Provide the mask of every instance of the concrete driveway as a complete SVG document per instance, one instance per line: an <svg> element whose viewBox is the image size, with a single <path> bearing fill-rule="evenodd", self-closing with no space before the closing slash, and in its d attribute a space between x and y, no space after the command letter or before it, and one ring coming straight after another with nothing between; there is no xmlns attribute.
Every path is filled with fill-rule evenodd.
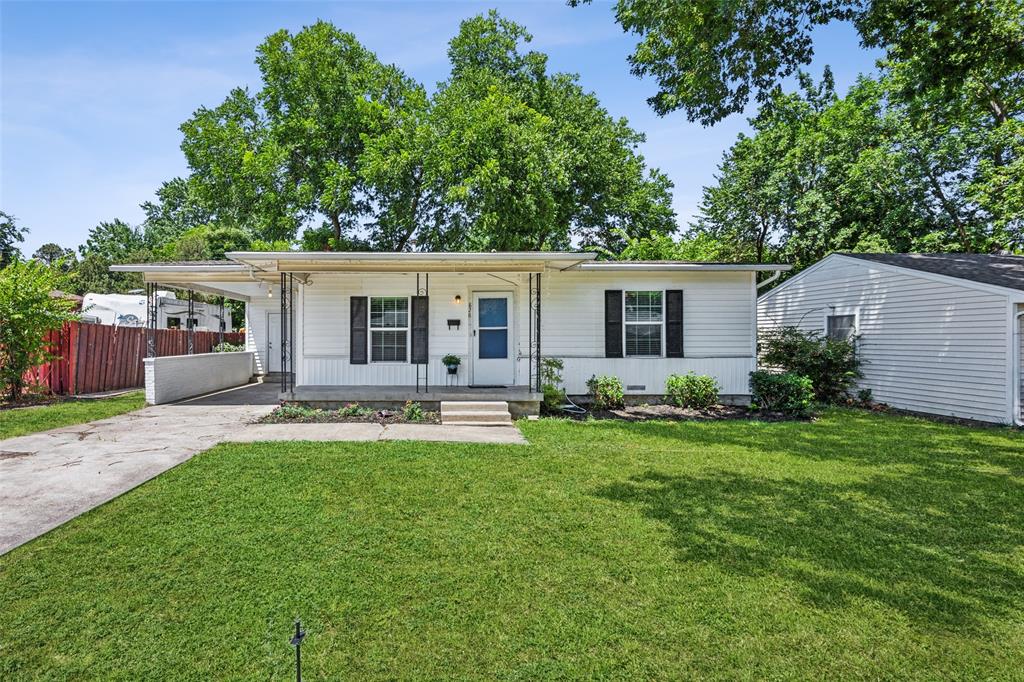
<svg viewBox="0 0 1024 682"><path fill-rule="evenodd" d="M146 481L243 430L245 424L271 411L277 403L279 386L273 383L258 383L179 403L149 407L116 417L0 441L0 554L34 538Z"/></svg>

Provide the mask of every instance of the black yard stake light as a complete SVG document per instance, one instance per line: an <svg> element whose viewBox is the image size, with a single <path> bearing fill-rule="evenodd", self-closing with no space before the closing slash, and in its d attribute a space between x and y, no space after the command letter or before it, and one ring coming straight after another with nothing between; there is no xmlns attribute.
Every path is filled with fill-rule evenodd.
<svg viewBox="0 0 1024 682"><path fill-rule="evenodd" d="M290 644L295 647L296 655L296 681L301 682L301 644L306 635L305 631L301 629L301 623L299 619L296 619L295 624L295 635L290 639Z"/></svg>

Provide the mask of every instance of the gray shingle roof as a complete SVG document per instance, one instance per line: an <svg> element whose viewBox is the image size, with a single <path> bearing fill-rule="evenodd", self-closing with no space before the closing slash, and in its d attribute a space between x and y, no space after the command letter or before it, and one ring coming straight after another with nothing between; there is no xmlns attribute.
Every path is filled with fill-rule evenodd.
<svg viewBox="0 0 1024 682"><path fill-rule="evenodd" d="M954 253L920 254L843 253L846 256L871 261L998 286L1024 291L1024 256Z"/></svg>

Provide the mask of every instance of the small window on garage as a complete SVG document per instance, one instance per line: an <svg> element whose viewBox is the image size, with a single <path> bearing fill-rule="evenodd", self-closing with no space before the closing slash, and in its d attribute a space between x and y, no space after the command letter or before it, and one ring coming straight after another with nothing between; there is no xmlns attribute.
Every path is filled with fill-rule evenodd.
<svg viewBox="0 0 1024 682"><path fill-rule="evenodd" d="M826 334L829 339L836 340L846 340L850 338L855 334L856 328L856 319L855 315L843 314L845 315L828 315L826 319Z"/></svg>

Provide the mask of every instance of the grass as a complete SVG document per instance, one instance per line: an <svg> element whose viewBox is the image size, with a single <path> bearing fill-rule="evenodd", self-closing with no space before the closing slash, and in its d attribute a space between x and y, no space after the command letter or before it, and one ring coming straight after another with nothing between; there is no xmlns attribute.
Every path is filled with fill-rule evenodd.
<svg viewBox="0 0 1024 682"><path fill-rule="evenodd" d="M910 418L838 410L813 423L708 422L704 423L522 422L530 447L408 443L284 443L219 446L0 559L0 677L8 679L290 679L294 655L287 641L296 615L310 631L302 652L305 678L407 678L1019 679L1024 644L1024 437L1008 430L956 427Z"/></svg>
<svg viewBox="0 0 1024 682"><path fill-rule="evenodd" d="M99 399L74 399L38 406L0 410L0 440L65 426L107 418L142 408L144 404L144 395L142 391L134 391L112 397Z"/></svg>

